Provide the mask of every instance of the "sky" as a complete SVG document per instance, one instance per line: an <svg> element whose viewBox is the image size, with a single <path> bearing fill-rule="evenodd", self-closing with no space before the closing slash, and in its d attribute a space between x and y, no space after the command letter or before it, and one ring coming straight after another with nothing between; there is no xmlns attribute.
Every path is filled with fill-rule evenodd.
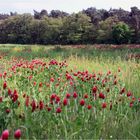
<svg viewBox="0 0 140 140"><path fill-rule="evenodd" d="M130 10L130 7L134 6L138 6L136 7L140 8L140 0L0 0L0 13L9 13L10 11L14 12L16 11L19 13L33 13L33 10L42 11L40 10L45 9L49 12L52 10L61 10L70 13L77 12L90 7L95 7L98 9L105 9L109 10L111 8L122 8L126 10Z"/></svg>

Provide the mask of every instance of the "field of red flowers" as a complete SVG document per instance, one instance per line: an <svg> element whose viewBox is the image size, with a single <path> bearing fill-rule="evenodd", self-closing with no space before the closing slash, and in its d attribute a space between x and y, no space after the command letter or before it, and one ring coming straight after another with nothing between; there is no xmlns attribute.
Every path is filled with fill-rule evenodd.
<svg viewBox="0 0 140 140"><path fill-rule="evenodd" d="M139 45L135 46L98 45L88 46L90 45L83 46L79 45L73 46L39 46L35 45L31 46L27 45L10 45L0 45L0 140L15 139L140 139L140 118L140 96L139 92L140 76L140 65L139 56L140 52Z"/></svg>
<svg viewBox="0 0 140 140"><path fill-rule="evenodd" d="M140 132L139 120L140 111L140 96L136 95L134 90L130 90L130 87L126 86L122 78L124 74L122 67L118 67L115 71L113 70L103 71L97 72L89 70L76 69L70 66L68 59L61 61L57 59L48 60L43 58L27 59L21 57L12 57L9 59L6 55L1 55L0 60L1 60L0 67L0 133L0 140L15 139L106 139L119 139L123 138L128 139L140 139ZM30 53L32 53L31 49Z"/></svg>

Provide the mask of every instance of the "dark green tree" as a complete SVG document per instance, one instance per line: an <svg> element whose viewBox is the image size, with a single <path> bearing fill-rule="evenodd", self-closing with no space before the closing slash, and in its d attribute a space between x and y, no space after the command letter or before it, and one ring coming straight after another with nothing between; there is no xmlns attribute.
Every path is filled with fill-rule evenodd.
<svg viewBox="0 0 140 140"><path fill-rule="evenodd" d="M0 25L0 33L1 31L0 37L0 41L3 43L16 43L23 44L27 43L26 44L30 42L30 32L29 27L31 26L29 26L33 19L33 17L29 14L25 14L21 15L13 16L3 21Z"/></svg>
<svg viewBox="0 0 140 140"><path fill-rule="evenodd" d="M132 31L128 25L122 22L119 22L117 25L113 26L112 34L114 42L114 43L119 44L130 43L131 41L131 39Z"/></svg>
<svg viewBox="0 0 140 140"><path fill-rule="evenodd" d="M112 37L112 30L113 26L117 24L119 21L117 16L112 16L114 17L110 17L103 21L99 22L99 24L97 32L97 40L95 40L99 43L112 43L113 38Z"/></svg>
<svg viewBox="0 0 140 140"><path fill-rule="evenodd" d="M63 43L68 44L66 43L71 44L78 44L87 42L88 43L90 41L94 40L94 38L93 33L94 35L93 28L94 30L93 25L91 22L91 19L87 15L82 13L77 13L79 14L73 14L65 18L64 19L63 27L62 32L62 36L61 38Z"/></svg>

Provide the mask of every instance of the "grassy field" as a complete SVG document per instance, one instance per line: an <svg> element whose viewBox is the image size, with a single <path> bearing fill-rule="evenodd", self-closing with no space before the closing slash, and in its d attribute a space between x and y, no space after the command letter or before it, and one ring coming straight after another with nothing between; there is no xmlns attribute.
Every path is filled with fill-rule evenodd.
<svg viewBox="0 0 140 140"><path fill-rule="evenodd" d="M1 132L7 129L9 132L9 138L13 138L15 129L20 129L21 133L21 139L60 139L58 138L73 139L140 139L140 118L139 120L140 112L140 50L139 46L126 46L124 45L120 46L108 45L62 46L59 45L55 46L27 45L16 45L8 44L6 45L0 45L0 109L2 110L0 114L0 121L1 123L0 128ZM68 92L70 97L67 97Z"/></svg>

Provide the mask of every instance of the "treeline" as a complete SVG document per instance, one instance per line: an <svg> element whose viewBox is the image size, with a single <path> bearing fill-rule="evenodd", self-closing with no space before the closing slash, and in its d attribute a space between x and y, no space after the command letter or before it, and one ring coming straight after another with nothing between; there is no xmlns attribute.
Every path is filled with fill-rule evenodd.
<svg viewBox="0 0 140 140"><path fill-rule="evenodd" d="M126 11L122 9L111 9L107 11L103 9L99 10L92 7L77 13L69 14L65 12L57 10L52 10L49 14L45 9L40 12L34 10L34 15L28 14L20 14L16 13L4 14L0 14L0 43L9 43L30 44L86 44L101 43L114 44L133 43L137 44L140 43L140 10L136 7L132 7L130 11Z"/></svg>

